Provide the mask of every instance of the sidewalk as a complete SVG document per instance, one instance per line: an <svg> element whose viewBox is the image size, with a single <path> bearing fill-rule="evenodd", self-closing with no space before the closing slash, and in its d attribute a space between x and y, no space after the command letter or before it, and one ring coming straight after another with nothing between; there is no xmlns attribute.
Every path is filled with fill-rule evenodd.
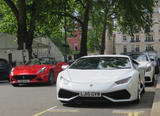
<svg viewBox="0 0 160 116"><path fill-rule="evenodd" d="M154 99L152 107L151 116L160 116L160 77L158 77L158 81L156 86Z"/></svg>

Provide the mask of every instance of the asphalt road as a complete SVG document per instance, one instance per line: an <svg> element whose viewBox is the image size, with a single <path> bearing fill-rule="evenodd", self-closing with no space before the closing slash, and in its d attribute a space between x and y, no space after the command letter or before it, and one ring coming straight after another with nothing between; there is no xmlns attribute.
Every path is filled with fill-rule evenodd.
<svg viewBox="0 0 160 116"><path fill-rule="evenodd" d="M129 103L117 103L101 104L99 103L95 104L91 103L92 104L71 105L62 105L56 98L56 89L55 85L51 86L41 85L33 85L29 86L15 87L11 86L8 82L0 82L0 116L150 116L154 95L155 87L149 86L146 87L146 91L144 95L142 96L142 100L139 104Z"/></svg>

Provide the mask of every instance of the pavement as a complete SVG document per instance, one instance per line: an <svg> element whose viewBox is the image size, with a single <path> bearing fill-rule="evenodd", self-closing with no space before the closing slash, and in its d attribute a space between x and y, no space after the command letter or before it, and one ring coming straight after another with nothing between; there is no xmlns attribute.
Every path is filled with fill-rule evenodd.
<svg viewBox="0 0 160 116"><path fill-rule="evenodd" d="M155 94L153 103L151 112L151 116L160 116L160 78L159 76L157 83L155 91Z"/></svg>

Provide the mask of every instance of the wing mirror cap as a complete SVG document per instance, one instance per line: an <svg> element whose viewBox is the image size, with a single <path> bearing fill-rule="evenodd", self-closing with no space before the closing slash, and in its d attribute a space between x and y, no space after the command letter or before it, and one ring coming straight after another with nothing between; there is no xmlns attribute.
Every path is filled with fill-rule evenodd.
<svg viewBox="0 0 160 116"><path fill-rule="evenodd" d="M137 67L140 69L144 69L144 71L147 67L148 66L140 65Z"/></svg>
<svg viewBox="0 0 160 116"><path fill-rule="evenodd" d="M62 65L62 69L64 70L68 68L69 65Z"/></svg>

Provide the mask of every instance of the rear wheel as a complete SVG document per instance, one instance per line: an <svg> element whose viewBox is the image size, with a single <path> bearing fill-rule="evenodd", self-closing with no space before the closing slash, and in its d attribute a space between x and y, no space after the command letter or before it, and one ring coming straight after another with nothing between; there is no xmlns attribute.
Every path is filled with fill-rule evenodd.
<svg viewBox="0 0 160 116"><path fill-rule="evenodd" d="M49 72L48 83L49 85L53 85L55 83L54 78L54 74L52 70Z"/></svg>

